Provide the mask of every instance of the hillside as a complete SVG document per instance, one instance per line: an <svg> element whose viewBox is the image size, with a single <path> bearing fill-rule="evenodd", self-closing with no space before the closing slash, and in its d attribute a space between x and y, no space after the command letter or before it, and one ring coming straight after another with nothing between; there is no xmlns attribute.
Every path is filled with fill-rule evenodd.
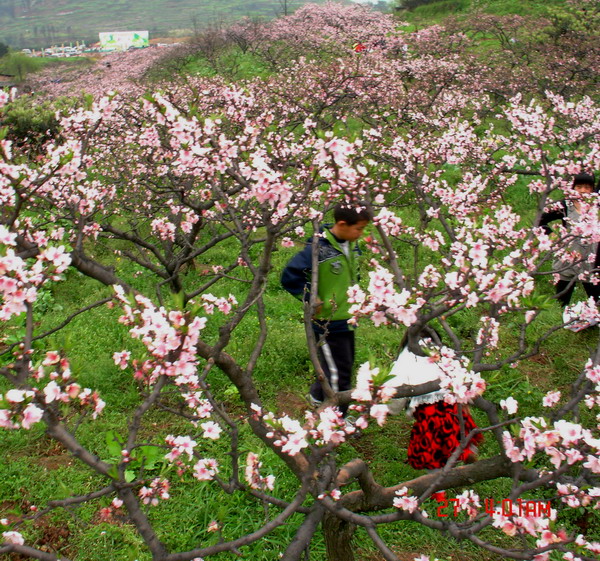
<svg viewBox="0 0 600 561"><path fill-rule="evenodd" d="M246 16L271 18L284 12L286 4L288 11L308 2L300 0L91 0L0 0L0 40L15 48L33 47L37 48L63 42L84 40L88 43L98 41L98 32L144 29L150 30L151 36L188 34L211 25L228 22ZM311 0L322 4L325 0Z"/></svg>

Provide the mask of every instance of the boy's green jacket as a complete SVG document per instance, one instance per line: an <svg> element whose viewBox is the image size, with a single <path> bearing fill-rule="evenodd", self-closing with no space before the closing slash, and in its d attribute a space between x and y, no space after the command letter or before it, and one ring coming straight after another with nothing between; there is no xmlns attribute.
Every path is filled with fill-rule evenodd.
<svg viewBox="0 0 600 561"><path fill-rule="evenodd" d="M318 260L319 267L318 282L318 297L322 304L314 319L335 322L348 319L352 316L349 312L350 306L347 295L348 288L358 282L358 258L361 254L357 242L350 247L349 256L345 254L336 238L328 229L323 229L323 237L319 237ZM310 295L310 290L312 270L312 237L303 250L298 253L289 261L282 274L281 281L283 287L294 296L300 299L308 299Z"/></svg>

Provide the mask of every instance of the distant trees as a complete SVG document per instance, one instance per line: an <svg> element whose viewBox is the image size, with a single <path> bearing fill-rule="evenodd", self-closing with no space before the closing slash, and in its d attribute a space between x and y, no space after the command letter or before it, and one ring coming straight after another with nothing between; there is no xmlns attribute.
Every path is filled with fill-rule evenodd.
<svg viewBox="0 0 600 561"><path fill-rule="evenodd" d="M13 75L20 81L24 79L28 73L32 72L40 68L40 62L38 59L32 58L21 53L14 52L5 57L1 68L4 73Z"/></svg>
<svg viewBox="0 0 600 561"><path fill-rule="evenodd" d="M291 8L292 0L278 0L279 10L279 15L288 16L291 12Z"/></svg>
<svg viewBox="0 0 600 561"><path fill-rule="evenodd" d="M16 16L15 0L10 0L6 2L0 2L0 16L8 17L14 19Z"/></svg>
<svg viewBox="0 0 600 561"><path fill-rule="evenodd" d="M436 0L399 0L398 5L400 9L412 10L419 6L429 4Z"/></svg>

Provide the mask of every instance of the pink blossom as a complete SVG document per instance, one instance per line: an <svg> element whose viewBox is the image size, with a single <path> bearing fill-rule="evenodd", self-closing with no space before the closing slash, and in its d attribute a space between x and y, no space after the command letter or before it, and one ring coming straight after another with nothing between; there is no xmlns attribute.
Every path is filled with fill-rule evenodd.
<svg viewBox="0 0 600 561"><path fill-rule="evenodd" d="M503 438L503 445L507 456L511 461L515 462L519 462L524 460L525 456L524 452L514 445L514 441L510 434L504 430L502 440Z"/></svg>
<svg viewBox="0 0 600 561"><path fill-rule="evenodd" d="M517 531L517 527L515 523L508 517L501 514L499 514L499 511L493 515L493 526L499 528L506 534L510 536L516 535Z"/></svg>
<svg viewBox="0 0 600 561"><path fill-rule="evenodd" d="M200 459L193 467L193 476L197 479L203 481L212 480L218 472L218 469L216 461L211 459Z"/></svg>
<svg viewBox="0 0 600 561"><path fill-rule="evenodd" d="M171 462L178 458L181 454L186 454L188 458L192 458L197 443L188 436L181 436L173 437L172 435L168 435L165 439L167 445L171 446L172 450L164 457Z"/></svg>
<svg viewBox="0 0 600 561"><path fill-rule="evenodd" d="M600 365L594 365L591 360L587 360L585 367L586 377L591 381L596 384L600 384Z"/></svg>
<svg viewBox="0 0 600 561"><path fill-rule="evenodd" d="M46 261L52 264L56 269L56 273L63 273L71 262L71 257L66 251L64 246L60 246L58 247L48 247L38 255L38 260Z"/></svg>
<svg viewBox="0 0 600 561"><path fill-rule="evenodd" d="M22 390L12 389L7 391L5 395L5 399L10 403L19 403L23 402L30 393Z"/></svg>
<svg viewBox="0 0 600 561"><path fill-rule="evenodd" d="M47 384L43 391L45 396L45 402L50 403L60 399L62 395L61 389L55 381L52 381L48 384Z"/></svg>
<svg viewBox="0 0 600 561"><path fill-rule="evenodd" d="M596 454L597 455L587 455L586 462L582 465L588 469L595 473L600 473L600 455Z"/></svg>
<svg viewBox="0 0 600 561"><path fill-rule="evenodd" d="M0 428L13 429L18 427L11 421L12 416L12 411L4 409L0 409Z"/></svg>
<svg viewBox="0 0 600 561"><path fill-rule="evenodd" d="M567 446L576 444L579 439L583 436L582 429L581 425L569 422L562 419L555 422L554 425L555 430L557 431L562 439L564 445Z"/></svg>
<svg viewBox="0 0 600 561"><path fill-rule="evenodd" d="M18 532L14 531L10 531L6 532L3 532L2 535L6 543L18 545L24 545L24 539L22 535Z"/></svg>
<svg viewBox="0 0 600 561"><path fill-rule="evenodd" d="M282 446L282 452L289 454L291 457L297 454L304 448L308 447L308 442L306 439L306 435L305 431L297 431L299 432L290 434L286 441Z"/></svg>
<svg viewBox="0 0 600 561"><path fill-rule="evenodd" d="M127 368L128 364L131 354L129 351L122 351L120 352L115 352L113 355L113 359L116 365L120 367L123 370Z"/></svg>
<svg viewBox="0 0 600 561"><path fill-rule="evenodd" d="M561 392L559 391L553 391L555 392L549 391L551 392L547 392L543 399L543 405L546 407L551 407L558 403L561 397Z"/></svg>
<svg viewBox="0 0 600 561"><path fill-rule="evenodd" d="M510 414L513 415L517 412L518 408L518 403L513 397L509 397L505 400L501 400L500 402L500 406L504 409Z"/></svg>
<svg viewBox="0 0 600 561"><path fill-rule="evenodd" d="M222 431L221 427L216 423L212 421L208 421L200 425L204 429L203 437L214 440L219 439L220 435Z"/></svg>
<svg viewBox="0 0 600 561"><path fill-rule="evenodd" d="M372 377L378 374L379 370L378 368L371 368L370 364L367 361L358 368L356 386L352 393L352 400L367 402L372 400L371 389L372 391Z"/></svg>
<svg viewBox="0 0 600 561"><path fill-rule="evenodd" d="M262 463L258 459L258 455L251 452L249 452L246 459L245 478L250 487L257 489L265 489L273 490L275 479L273 475L262 477L259 472L260 468L262 467Z"/></svg>
<svg viewBox="0 0 600 561"><path fill-rule="evenodd" d="M4 225L0 225L0 243L5 245L14 246L17 234L10 232Z"/></svg>
<svg viewBox="0 0 600 561"><path fill-rule="evenodd" d="M81 391L81 387L80 385L76 383L72 383L72 384L67 385L65 389L66 393L70 399L74 399L78 396Z"/></svg>
<svg viewBox="0 0 600 561"><path fill-rule="evenodd" d="M32 403L30 403L23 412L22 427L26 429L30 429L32 425L38 422L42 419L43 415L43 410L38 407Z"/></svg>
<svg viewBox="0 0 600 561"><path fill-rule="evenodd" d="M45 358L42 363L42 365L47 366L53 365L58 363L59 362L61 358L60 353L59 353L55 351L48 351Z"/></svg>
<svg viewBox="0 0 600 561"><path fill-rule="evenodd" d="M566 460L566 456L559 450L553 446L549 446L544 449L545 453L550 457L550 461L555 468L555 470L559 468L562 462Z"/></svg>
<svg viewBox="0 0 600 561"><path fill-rule="evenodd" d="M379 426L383 426L385 424L386 418L389 412L389 408L384 404L374 404L370 409L370 414L377 422Z"/></svg>
<svg viewBox="0 0 600 561"><path fill-rule="evenodd" d="M401 496L393 499L393 506L398 509L406 511L410 513L414 512L418 507L418 498L410 496Z"/></svg>

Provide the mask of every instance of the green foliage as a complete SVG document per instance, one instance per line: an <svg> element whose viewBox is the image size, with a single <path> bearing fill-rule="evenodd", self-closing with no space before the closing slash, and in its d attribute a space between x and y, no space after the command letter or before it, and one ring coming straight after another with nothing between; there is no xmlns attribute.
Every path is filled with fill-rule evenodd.
<svg viewBox="0 0 600 561"><path fill-rule="evenodd" d="M48 140L55 137L58 132L58 121L56 117L56 111L64 110L75 105L75 99L61 98L51 102L46 101L33 104L28 96L21 96L6 106L0 117L0 127L8 127L8 138L18 144L26 143L30 146L39 146Z"/></svg>
<svg viewBox="0 0 600 561"><path fill-rule="evenodd" d="M468 0L443 0L439 1L423 3L412 8L417 15L427 18L435 18L442 16L449 15L465 11L469 6Z"/></svg>
<svg viewBox="0 0 600 561"><path fill-rule="evenodd" d="M124 473L124 477L127 482L133 481L137 478L139 470L146 476L165 464L164 453L160 447L150 445L141 447L131 451L127 468ZM110 456L106 461L113 464L111 471L111 476L118 480L117 465L123 460L122 451L124 448L124 443L115 431L111 430L106 432L105 438L106 442L106 447Z"/></svg>
<svg viewBox="0 0 600 561"><path fill-rule="evenodd" d="M427 5L435 3L440 3L435 0L400 0L399 4L399 8L409 10L413 10L416 8Z"/></svg>
<svg viewBox="0 0 600 561"><path fill-rule="evenodd" d="M402 13L402 18L412 22L417 22L421 25L426 25L457 14L466 15L478 10L491 14L502 15L545 16L554 10L563 15L566 9L564 0L527 0L523 1L515 0L437 0L433 1L405 0L400 3L400 8L408 11Z"/></svg>
<svg viewBox="0 0 600 561"><path fill-rule="evenodd" d="M21 53L11 52L0 59L0 73L14 75L18 81L24 80L27 75L40 69L42 65L41 59L33 58Z"/></svg>
<svg viewBox="0 0 600 561"><path fill-rule="evenodd" d="M9 46L5 43L0 41L0 59L9 53Z"/></svg>
<svg viewBox="0 0 600 561"><path fill-rule="evenodd" d="M560 3L560 4L548 6L546 17L551 21L551 27L546 30L552 38L557 38L564 35L573 35L578 36L579 40L584 41L586 36L597 33L600 23L600 8L597 3L591 3L580 0L576 2L567 4Z"/></svg>
<svg viewBox="0 0 600 561"><path fill-rule="evenodd" d="M147 78L151 81L162 81L176 79L177 76L184 76L195 75L209 77L220 75L228 80L235 81L269 76L270 71L258 56L250 52L244 52L229 44L222 44L212 52L202 48L195 43L184 49L174 52L172 56L162 60L147 73Z"/></svg>
<svg viewBox="0 0 600 561"><path fill-rule="evenodd" d="M82 532L81 524L74 529L72 545L84 561L106 561L108 555L112 561L150 561L151 557L147 551L141 538L137 533L133 525L118 523L95 523L86 525L86 532Z"/></svg>

